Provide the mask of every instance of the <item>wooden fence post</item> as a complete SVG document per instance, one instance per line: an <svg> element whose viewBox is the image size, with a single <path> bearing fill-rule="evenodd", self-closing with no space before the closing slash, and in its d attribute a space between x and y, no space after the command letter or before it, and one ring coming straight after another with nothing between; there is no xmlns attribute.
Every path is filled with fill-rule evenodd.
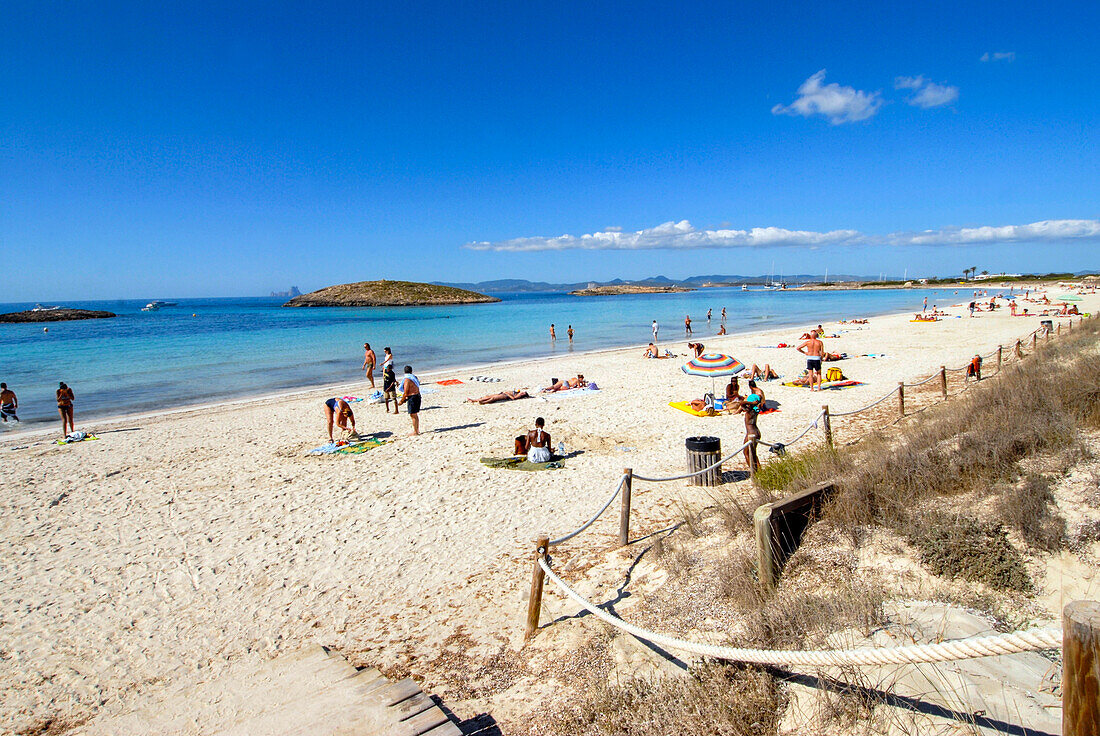
<svg viewBox="0 0 1100 736"><path fill-rule="evenodd" d="M1056 334L1060 335L1062 328L1062 324L1060 321L1057 325L1056 330Z"/></svg>
<svg viewBox="0 0 1100 736"><path fill-rule="evenodd" d="M945 366L941 366L940 371L940 383L942 398L946 401L948 394L946 368Z"/></svg>
<svg viewBox="0 0 1100 736"><path fill-rule="evenodd" d="M1038 336L1038 331L1034 331L1032 335L1032 347L1034 350L1037 346Z"/></svg>
<svg viewBox="0 0 1100 736"><path fill-rule="evenodd" d="M831 449L833 446L833 439L829 409L828 405L822 405L823 415L823 428L826 445Z"/></svg>
<svg viewBox="0 0 1100 736"><path fill-rule="evenodd" d="M1015 354L1018 359L1022 358L1022 345L1021 340L1017 339L1014 349Z"/></svg>
<svg viewBox="0 0 1100 736"><path fill-rule="evenodd" d="M999 345L997 352L997 371L1000 372L1002 366L1003 358L1003 346Z"/></svg>
<svg viewBox="0 0 1100 736"><path fill-rule="evenodd" d="M904 382L898 382L898 407L899 417L905 417L904 396Z"/></svg>
<svg viewBox="0 0 1100 736"><path fill-rule="evenodd" d="M1062 732L1064 736L1098 736L1100 732L1100 656L1100 603L1092 601L1075 601L1065 607L1063 613L1063 665L1062 688L1063 717Z"/></svg>
<svg viewBox="0 0 1100 736"><path fill-rule="evenodd" d="M625 476L621 494L621 508L620 517L619 540L620 547L629 544L629 522L631 502L632 484L632 468L626 468L623 472Z"/></svg>
<svg viewBox="0 0 1100 736"><path fill-rule="evenodd" d="M541 612L541 603L545 574L539 563L539 559L546 559L549 547L549 539L546 535L536 539L536 556L534 564L529 598L525 633L524 637L525 641L531 638L538 628Z"/></svg>

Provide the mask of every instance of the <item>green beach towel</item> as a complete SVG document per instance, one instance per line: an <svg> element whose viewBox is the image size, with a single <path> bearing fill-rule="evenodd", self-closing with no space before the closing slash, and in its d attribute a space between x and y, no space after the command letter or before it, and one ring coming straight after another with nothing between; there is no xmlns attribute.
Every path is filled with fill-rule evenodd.
<svg viewBox="0 0 1100 736"><path fill-rule="evenodd" d="M378 439L373 437L369 437L358 442L351 444L338 447L333 454L359 454L383 445L388 441Z"/></svg>
<svg viewBox="0 0 1100 736"><path fill-rule="evenodd" d="M530 472L554 469L560 469L565 467L564 463L560 458L541 463L531 463L526 457L520 456L514 456L506 458L499 458L487 457L481 458L481 463L491 468L500 468Z"/></svg>

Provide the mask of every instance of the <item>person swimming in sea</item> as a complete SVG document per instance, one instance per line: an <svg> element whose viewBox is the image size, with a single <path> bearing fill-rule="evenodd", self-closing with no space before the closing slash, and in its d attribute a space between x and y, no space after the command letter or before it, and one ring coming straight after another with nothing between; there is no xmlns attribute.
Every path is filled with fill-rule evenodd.
<svg viewBox="0 0 1100 736"><path fill-rule="evenodd" d="M331 398L325 401L325 412L329 442L334 441L333 432L334 423L340 430L357 434L354 413L346 400L339 398Z"/></svg>

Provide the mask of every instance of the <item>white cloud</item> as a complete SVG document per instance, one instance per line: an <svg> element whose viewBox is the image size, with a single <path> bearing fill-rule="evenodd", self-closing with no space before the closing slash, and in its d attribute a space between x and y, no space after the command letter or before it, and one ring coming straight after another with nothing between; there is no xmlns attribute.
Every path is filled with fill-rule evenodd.
<svg viewBox="0 0 1100 736"><path fill-rule="evenodd" d="M868 119L877 113L883 103L880 92L869 93L835 83L823 84L826 70L822 69L807 79L798 89L798 97L789 105L776 104L771 111L774 115L784 114L794 116L811 117L815 115L825 116L834 125Z"/></svg>
<svg viewBox="0 0 1100 736"><path fill-rule="evenodd" d="M1012 51L1005 52L985 52L980 59L983 62L991 62L1001 61L1010 62L1014 61L1016 57L1016 53Z"/></svg>
<svg viewBox="0 0 1100 736"><path fill-rule="evenodd" d="M894 88L899 90L904 89L915 91L907 100L908 104L925 109L941 106L956 101L959 96L959 89L955 86L938 84L922 76L910 77L900 76L895 78Z"/></svg>
<svg viewBox="0 0 1100 736"><path fill-rule="evenodd" d="M624 232L619 228L610 228L590 234L549 237L527 237L495 242L471 242L464 247L472 250L506 252L530 252L564 250L621 250L762 247L814 247L830 245L908 245L955 246L1023 242L1061 242L1075 240L1100 240L1100 220L1050 220L1021 225L969 227L952 227L914 232L901 232L884 235L865 234L855 230L839 230L820 232L767 227L742 230L730 229L696 230L687 219L637 231Z"/></svg>

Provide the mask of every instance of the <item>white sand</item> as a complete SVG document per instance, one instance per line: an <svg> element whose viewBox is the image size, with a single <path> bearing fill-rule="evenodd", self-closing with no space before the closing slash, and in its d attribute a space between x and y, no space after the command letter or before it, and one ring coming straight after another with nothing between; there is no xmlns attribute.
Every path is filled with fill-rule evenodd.
<svg viewBox="0 0 1100 736"><path fill-rule="evenodd" d="M361 664L429 669L443 639L460 630L485 647L520 636L532 538L539 532L557 534L576 527L606 500L625 465L645 474L673 474L684 470L684 436L718 434L728 450L741 443L741 417L697 418L667 407L668 400L698 398L712 382L682 374L679 360L645 360L633 349L531 361L448 374L463 380L478 373L499 376L500 384L466 383L425 396L421 437L407 438L408 416L383 415L381 406L355 404L359 431L393 433L393 443L360 455L308 457L303 452L324 442L322 402L332 391L304 393L111 423L77 424L98 433L100 440L61 447L45 444L41 437L6 435L0 443L3 472L0 487L0 732L18 731L51 719L78 723L97 711L116 712L170 687L205 679L240 658L265 659L309 641L340 648ZM888 355L834 363L864 386L819 394L766 383L767 397L779 401L783 411L760 418L765 440L784 440L797 432L827 404L836 412L860 406L897 385L1015 341L1039 326L1039 318L1010 318L1005 311L913 325L908 314L875 318L862 329L827 323L827 350ZM544 415L549 433L580 454L564 470L530 473L485 468L478 458L511 454L512 438ZM757 347L798 340L799 329L718 338L698 327L697 336L706 346L795 376L805 363L794 350ZM536 388L579 371L603 388L597 395L481 406L463 403L465 398L514 387ZM681 483L637 485L633 529L656 529L675 515L677 502L704 503L705 497ZM608 517L574 543L579 548L604 548L617 532L617 521ZM1100 296L1086 296L1082 311L1100 308ZM841 437L855 425L838 418L833 426ZM685 340L668 345L685 355ZM887 401L882 418L897 405Z"/></svg>

